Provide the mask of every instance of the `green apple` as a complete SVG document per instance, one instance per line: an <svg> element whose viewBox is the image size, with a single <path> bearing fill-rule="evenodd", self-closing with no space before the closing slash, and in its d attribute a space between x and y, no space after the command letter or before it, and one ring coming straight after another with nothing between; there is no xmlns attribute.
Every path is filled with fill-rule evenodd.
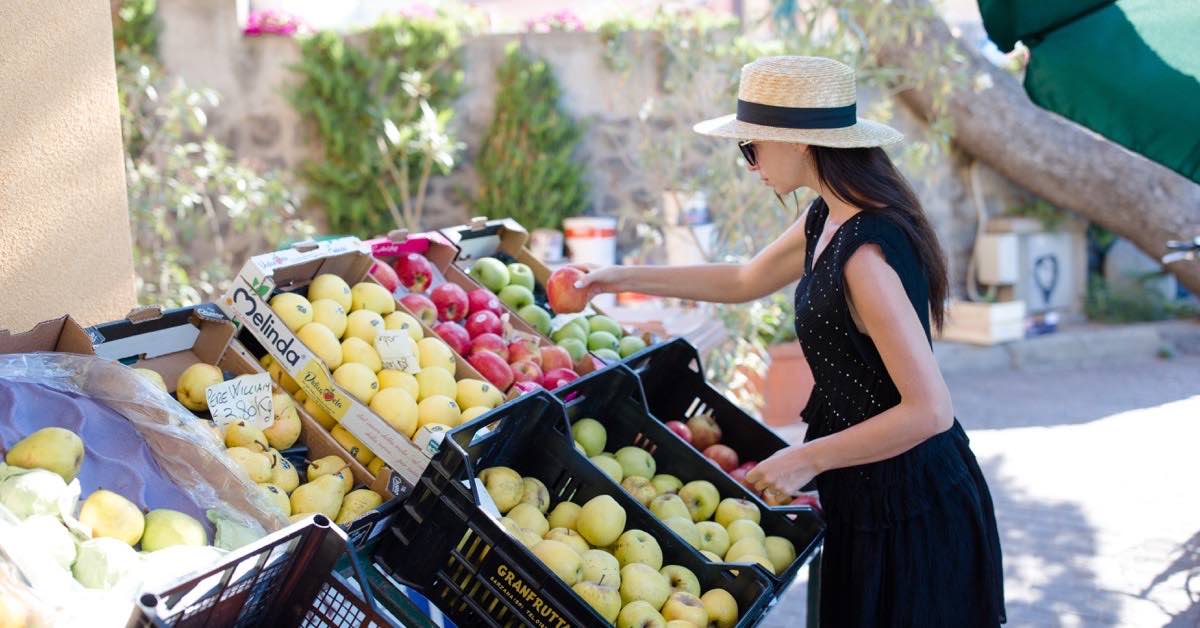
<svg viewBox="0 0 1200 628"><path fill-rule="evenodd" d="M753 562L747 557L757 557L766 558L767 553L762 541L756 538L751 537L747 537L733 543L730 548L726 553L725 558L726 562Z"/></svg>
<svg viewBox="0 0 1200 628"><path fill-rule="evenodd" d="M698 596L701 591L700 585L697 577L691 570L679 565L666 565L659 571L667 580L673 592L680 591L684 591Z"/></svg>
<svg viewBox="0 0 1200 628"><path fill-rule="evenodd" d="M578 441L574 441L574 447L579 453L584 455L586 457L587 455L586 450L580 445Z"/></svg>
<svg viewBox="0 0 1200 628"><path fill-rule="evenodd" d="M557 342L558 346L566 350L571 357L573 362L577 362L585 356L588 350L586 344L582 341L576 338L565 338Z"/></svg>
<svg viewBox="0 0 1200 628"><path fill-rule="evenodd" d="M732 522L726 528L731 544L735 544L739 541L748 538L754 539L761 543L765 542L765 534L759 524L753 521L746 519L740 519Z"/></svg>
<svg viewBox="0 0 1200 628"><path fill-rule="evenodd" d="M582 580L613 586L619 586L620 580L620 563L613 555L606 551L598 549L591 549L584 552L581 556L583 569Z"/></svg>
<svg viewBox="0 0 1200 628"><path fill-rule="evenodd" d="M678 478L669 474L657 474L650 480L659 495L670 493L677 493L684 483Z"/></svg>
<svg viewBox="0 0 1200 628"><path fill-rule="evenodd" d="M506 515L521 527L529 530L535 533L539 536L543 536L549 529L549 524L544 516L537 507L530 504L522 502L513 507Z"/></svg>
<svg viewBox="0 0 1200 628"><path fill-rule="evenodd" d="M796 559L796 551L793 543L788 539L778 536L767 536L764 543L768 559L774 567L774 571L776 575L783 573L791 564Z"/></svg>
<svg viewBox="0 0 1200 628"><path fill-rule="evenodd" d="M710 626L715 626L719 628L731 628L736 624L739 616L739 610L736 601L731 594L723 589L714 588L707 591L700 596L708 617Z"/></svg>
<svg viewBox="0 0 1200 628"><path fill-rule="evenodd" d="M701 550L701 554L710 562L723 562L722 556L717 555L710 551L706 550Z"/></svg>
<svg viewBox="0 0 1200 628"><path fill-rule="evenodd" d="M616 352L619 350L619 342L615 336L608 332L604 331L593 332L588 336L587 348L592 351L607 349Z"/></svg>
<svg viewBox="0 0 1200 628"><path fill-rule="evenodd" d="M718 523L714 521L703 521L695 524L700 534L700 549L710 551L717 555L722 556L727 552L731 542L727 530Z"/></svg>
<svg viewBox="0 0 1200 628"><path fill-rule="evenodd" d="M650 603L640 600L625 605L620 612L616 624L616 628L667 628L666 620L662 616Z"/></svg>
<svg viewBox="0 0 1200 628"><path fill-rule="evenodd" d="M665 620L680 620L695 626L709 626L708 615L702 602L698 596L689 592L678 591L671 594L661 610L662 614Z"/></svg>
<svg viewBox="0 0 1200 628"><path fill-rule="evenodd" d="M626 520L626 511L609 495L599 495L591 499L583 505L576 522L576 529L591 546L598 547L607 546L617 540L624 531Z"/></svg>
<svg viewBox="0 0 1200 628"><path fill-rule="evenodd" d="M656 464L650 453L640 447L626 446L616 451L616 458L623 470L623 477L637 476L649 479L655 476Z"/></svg>
<svg viewBox="0 0 1200 628"><path fill-rule="evenodd" d="M572 324L568 324L552 333L551 338L556 344L566 338L574 338L584 343L586 343L589 332L578 325Z"/></svg>
<svg viewBox="0 0 1200 628"><path fill-rule="evenodd" d="M614 363L620 361L622 357L618 352L607 349L599 349L594 351L594 355L599 358L607 364Z"/></svg>
<svg viewBox="0 0 1200 628"><path fill-rule="evenodd" d="M546 336L550 334L551 326L551 315L544 308L532 303L519 309L517 313L520 318L525 321L536 330L540 335Z"/></svg>
<svg viewBox="0 0 1200 628"><path fill-rule="evenodd" d="M761 521L761 514L757 506L748 500L737 498L724 498L717 507L714 520L718 523L726 527L735 520L742 519L747 519L757 523Z"/></svg>
<svg viewBox="0 0 1200 628"><path fill-rule="evenodd" d="M551 512L548 518L548 522L551 528L567 528L572 530L576 529L576 521L581 507L577 504L565 501L559 503Z"/></svg>
<svg viewBox="0 0 1200 628"><path fill-rule="evenodd" d="M540 480L530 477L524 477L523 482L524 490L521 502L530 504L538 508L543 514L547 512L550 501L548 490L544 484Z"/></svg>
<svg viewBox="0 0 1200 628"><path fill-rule="evenodd" d="M627 357L645 349L647 345L643 339L638 336L630 335L620 339L618 352L622 358Z"/></svg>
<svg viewBox="0 0 1200 628"><path fill-rule="evenodd" d="M588 459L615 482L620 483L624 480L624 474L622 468L619 462L612 458L607 456L597 455Z"/></svg>
<svg viewBox="0 0 1200 628"><path fill-rule="evenodd" d="M580 316L572 319L566 324L576 326L586 335L591 333L591 327L586 317Z"/></svg>
<svg viewBox="0 0 1200 628"><path fill-rule="evenodd" d="M602 453L607 443L607 432L603 424L593 418L583 418L576 421L570 426L574 440L582 446L589 457Z"/></svg>
<svg viewBox="0 0 1200 628"><path fill-rule="evenodd" d="M491 257L486 257L478 260L471 267L469 274L479 283L493 292L497 293L509 284L510 280L508 268L499 260Z"/></svg>
<svg viewBox="0 0 1200 628"><path fill-rule="evenodd" d="M650 566L657 572L662 566L663 557L661 549L658 543L651 535L644 531L635 529L624 531L618 539L614 555L623 567L632 563L642 563Z"/></svg>
<svg viewBox="0 0 1200 628"><path fill-rule="evenodd" d="M622 607L620 594L616 587L587 581L580 581L572 587L574 591L610 624L615 624L617 620Z"/></svg>
<svg viewBox="0 0 1200 628"><path fill-rule="evenodd" d="M673 517L691 517L690 512L684 502L678 495L671 493L657 495L651 502L649 508L654 515L659 519L664 521Z"/></svg>
<svg viewBox="0 0 1200 628"><path fill-rule="evenodd" d="M513 469L506 467L491 467L480 472L479 478L484 484L487 491L502 514L506 513L521 501L524 494L524 485L522 477Z"/></svg>
<svg viewBox="0 0 1200 628"><path fill-rule="evenodd" d="M665 520L662 522L690 545L697 549L701 549L701 536L695 524L690 517L673 517Z"/></svg>
<svg viewBox="0 0 1200 628"><path fill-rule="evenodd" d="M602 315L595 315L587 319L589 328L592 333L603 331L608 333L617 338L621 338L624 334L622 328L616 321L609 317Z"/></svg>
<svg viewBox="0 0 1200 628"><path fill-rule="evenodd" d="M512 263L507 266L509 277L509 285L519 285L525 287L531 291L534 291L535 279L532 269L528 265L521 263Z"/></svg>
<svg viewBox="0 0 1200 628"><path fill-rule="evenodd" d="M582 565L580 555L566 544L553 540L544 540L532 548L533 553L560 578L570 586L579 582L582 572Z"/></svg>
<svg viewBox="0 0 1200 628"><path fill-rule="evenodd" d="M664 604L669 596L671 591L668 581L659 571L645 564L634 562L622 567L620 575L621 579L620 590L623 603L627 605L640 600L648 603L653 611L657 612Z"/></svg>
<svg viewBox="0 0 1200 628"><path fill-rule="evenodd" d="M649 480L639 476L629 476L622 479L622 486L632 497L647 507L651 500L657 496L657 492Z"/></svg>
<svg viewBox="0 0 1200 628"><path fill-rule="evenodd" d="M552 528L542 537L546 540L552 540L560 542L566 545L581 555L590 549L587 543L577 531L566 528Z"/></svg>
<svg viewBox="0 0 1200 628"><path fill-rule="evenodd" d="M498 294L498 298L510 308L514 311L518 311L527 306L534 304L534 300L533 293L527 288L523 286L510 284L501 289Z"/></svg>
<svg viewBox="0 0 1200 628"><path fill-rule="evenodd" d="M679 490L679 495L690 512L694 522L704 521L712 517L718 505L720 498L718 490L711 482L700 480L687 483Z"/></svg>

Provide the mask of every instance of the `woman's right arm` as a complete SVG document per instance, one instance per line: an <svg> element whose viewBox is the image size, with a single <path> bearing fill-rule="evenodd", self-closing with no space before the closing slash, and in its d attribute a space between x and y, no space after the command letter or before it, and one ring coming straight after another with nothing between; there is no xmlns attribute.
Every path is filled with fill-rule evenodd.
<svg viewBox="0 0 1200 628"><path fill-rule="evenodd" d="M801 278L804 272L806 241L804 226L807 215L807 211L792 226L751 260L743 264L706 264L683 266L613 266L596 269L586 274L581 284L595 293L631 291L650 295L719 303L742 303L762 298Z"/></svg>

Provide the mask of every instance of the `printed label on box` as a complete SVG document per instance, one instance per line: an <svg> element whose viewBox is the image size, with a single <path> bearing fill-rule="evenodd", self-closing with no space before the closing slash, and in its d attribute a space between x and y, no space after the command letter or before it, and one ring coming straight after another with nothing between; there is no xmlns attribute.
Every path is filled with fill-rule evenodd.
<svg viewBox="0 0 1200 628"><path fill-rule="evenodd" d="M385 368L402 371L415 376L420 370L416 344L406 331L387 330L379 333L375 340L375 347Z"/></svg>
<svg viewBox="0 0 1200 628"><path fill-rule="evenodd" d="M218 426L243 421L248 425L260 429L270 428L274 422L272 399L272 381L268 373L253 375L243 375L219 384L209 386L206 390L207 403L213 419Z"/></svg>

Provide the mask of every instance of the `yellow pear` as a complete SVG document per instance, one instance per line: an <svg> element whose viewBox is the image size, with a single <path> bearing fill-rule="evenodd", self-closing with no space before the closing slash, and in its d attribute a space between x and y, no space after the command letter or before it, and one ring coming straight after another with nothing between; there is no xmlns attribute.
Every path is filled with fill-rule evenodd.
<svg viewBox="0 0 1200 628"><path fill-rule="evenodd" d="M342 347L334 333L330 329L319 323L314 322L306 325L297 332L296 337L319 358L331 370L339 367L343 361ZM290 395L296 391L289 391Z"/></svg>
<svg viewBox="0 0 1200 628"><path fill-rule="evenodd" d="M224 426L224 443L227 448L242 447L255 451L265 452L270 447L268 439L260 429L240 421L235 423L229 423Z"/></svg>
<svg viewBox="0 0 1200 628"><path fill-rule="evenodd" d="M371 310L359 310L350 312L347 318L347 328L344 337L356 337L363 340L373 348L375 339L379 332L385 330L385 326L382 317L377 313Z"/></svg>
<svg viewBox="0 0 1200 628"><path fill-rule="evenodd" d="M340 338L344 335L347 324L347 311L338 302L331 299L321 299L312 301L313 313L313 322L321 323L331 330L336 337Z"/></svg>
<svg viewBox="0 0 1200 628"><path fill-rule="evenodd" d="M6 454L5 461L14 466L29 469L38 468L53 472L61 476L65 482L70 482L77 476L85 454L83 441L72 431L58 427L49 427L38 430L17 442Z"/></svg>
<svg viewBox="0 0 1200 628"><path fill-rule="evenodd" d="M285 516L291 516L291 503L288 493L281 487L272 483L263 483L258 485L270 503L282 511Z"/></svg>
<svg viewBox="0 0 1200 628"><path fill-rule="evenodd" d="M379 391L379 383L375 373L365 365L351 362L342 365L334 371L333 378L336 383L364 404L369 404L374 395Z"/></svg>
<svg viewBox="0 0 1200 628"><path fill-rule="evenodd" d="M141 540L141 549L145 552L152 552L163 548L180 545L206 546L208 542L206 530L201 522L184 513L167 509L155 509L145 515L145 528Z"/></svg>
<svg viewBox="0 0 1200 628"><path fill-rule="evenodd" d="M344 497L335 521L339 526L349 523L363 514L379 506L383 501L381 496L373 490L364 488L352 491Z"/></svg>
<svg viewBox="0 0 1200 628"><path fill-rule="evenodd" d="M437 395L456 400L458 388L452 374L444 368L431 366L423 368L415 375L419 388L419 393L417 401L422 401L427 398Z"/></svg>
<svg viewBox="0 0 1200 628"><path fill-rule="evenodd" d="M301 431L301 423L295 406L292 405L281 411L276 411L273 424L262 431L270 446L276 449L286 449L293 446L299 438Z"/></svg>
<svg viewBox="0 0 1200 628"><path fill-rule="evenodd" d="M290 331L295 332L313 320L313 309L308 299L301 295L294 293L280 293L273 297L270 302L271 308Z"/></svg>
<svg viewBox="0 0 1200 628"><path fill-rule="evenodd" d="M437 395L426 398L418 404L418 418L419 426L423 426L436 423L454 427L461 423L461 412L456 402L449 397Z"/></svg>
<svg viewBox="0 0 1200 628"><path fill-rule="evenodd" d="M395 301L391 293L381 285L370 282L361 282L353 286L351 290L352 301L351 312L361 310L368 310L383 315L389 314L395 311Z"/></svg>
<svg viewBox="0 0 1200 628"><path fill-rule="evenodd" d="M395 311L384 317L385 329L404 331L411 337L414 343L418 342L425 336L418 320L405 312Z"/></svg>
<svg viewBox="0 0 1200 628"><path fill-rule="evenodd" d="M310 462L307 471L307 478L309 482L326 475L334 475L342 482L344 494L351 491L353 484L353 476L348 464L340 457L336 455L329 455Z"/></svg>
<svg viewBox="0 0 1200 628"><path fill-rule="evenodd" d="M350 432L340 425L338 425L331 430L331 434L336 441L353 457L359 462L364 465L368 463L374 455L361 441Z"/></svg>
<svg viewBox="0 0 1200 628"><path fill-rule="evenodd" d="M368 463L367 468L369 473L374 476L378 476L386 466L386 464L384 460L378 457L374 458Z"/></svg>
<svg viewBox="0 0 1200 628"><path fill-rule="evenodd" d="M224 378L222 371L212 364L197 363L190 366L181 374L176 383L176 395L179 401L188 409L197 412L208 411L206 393L207 387L223 382Z"/></svg>
<svg viewBox="0 0 1200 628"><path fill-rule="evenodd" d="M402 388L387 388L382 390L373 397L369 408L377 413L390 425L411 440L417 429L418 425L418 406L416 400Z"/></svg>
<svg viewBox="0 0 1200 628"><path fill-rule="evenodd" d="M309 399L304 402L304 410L325 429L330 431L338 422L334 419L312 399Z"/></svg>
<svg viewBox="0 0 1200 628"><path fill-rule="evenodd" d="M306 513L321 513L332 520L336 518L341 506L344 493L342 484L336 476L325 475L302 485L293 492L290 500L293 514Z"/></svg>
<svg viewBox="0 0 1200 628"><path fill-rule="evenodd" d="M320 274L310 282L307 293L309 300L314 301L324 299L330 299L337 303L347 312L351 311L352 303L351 289L347 282L337 275L329 274Z"/></svg>
<svg viewBox="0 0 1200 628"><path fill-rule="evenodd" d="M403 371L388 369L382 369L377 375L381 389L394 388L402 388L414 398L418 397L420 393L420 388L415 377L412 375Z"/></svg>
<svg viewBox="0 0 1200 628"><path fill-rule="evenodd" d="M241 446L228 448L226 452L250 477L256 483L269 481L271 477L271 459L264 451L254 450Z"/></svg>
<svg viewBox="0 0 1200 628"><path fill-rule="evenodd" d="M164 392L168 392L165 382L160 374L150 369L142 368L134 368L134 372L147 380L156 387L160 389Z"/></svg>
<svg viewBox="0 0 1200 628"><path fill-rule="evenodd" d="M145 518L137 506L123 496L111 491L101 489L92 493L84 502L80 510L79 521L91 528L93 537L111 537L122 541L131 546L136 545L141 538L145 529Z"/></svg>
<svg viewBox="0 0 1200 628"><path fill-rule="evenodd" d="M383 367L381 359L376 349L360 338L356 337L348 337L342 343L343 363L360 363L370 368L373 372L378 373Z"/></svg>
<svg viewBox="0 0 1200 628"><path fill-rule="evenodd" d="M278 450L272 449L267 452L271 460L271 473L268 482L282 488L285 492L290 494L299 484L299 477L298 472L294 465L284 456Z"/></svg>
<svg viewBox="0 0 1200 628"><path fill-rule="evenodd" d="M418 341L419 364L422 369L433 366L442 368L453 374L456 370L456 361L452 350L441 338L428 337Z"/></svg>

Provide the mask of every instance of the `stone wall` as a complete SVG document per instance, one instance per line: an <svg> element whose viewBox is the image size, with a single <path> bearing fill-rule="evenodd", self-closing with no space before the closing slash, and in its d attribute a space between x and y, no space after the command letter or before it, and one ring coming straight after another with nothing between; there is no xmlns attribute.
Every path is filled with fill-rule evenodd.
<svg viewBox="0 0 1200 628"><path fill-rule="evenodd" d="M470 164L491 120L495 90L494 74L507 44L518 38L527 51L549 61L561 83L567 109L589 126L579 156L590 164L594 213L615 214L623 208L653 208L659 195L628 163L630 146L622 140L639 127L638 113L646 99L660 96L655 64L646 63L626 74L610 71L603 60L604 45L594 33L551 33L519 35L483 35L467 41L464 58L467 82L457 108L457 124L468 151L454 174L433 180L425 226L436 228L464 222L470 215L467 201L476 183ZM300 121L282 93L291 76L287 68L298 60L298 46L290 39L273 37L247 38L240 35L232 1L188 0L161 0L159 6L165 25L160 48L167 69L191 83L218 89L223 102L210 121L213 132L241 155L269 166L296 168L307 159L319 159ZM941 238L950 262L952 290L961 294L977 221L970 187L969 160L956 151L911 178ZM984 166L978 168L986 211L993 215L1026 199L1027 194ZM926 132L923 122L899 106L891 122L911 138L922 138ZM624 229L626 239L633 229Z"/></svg>

